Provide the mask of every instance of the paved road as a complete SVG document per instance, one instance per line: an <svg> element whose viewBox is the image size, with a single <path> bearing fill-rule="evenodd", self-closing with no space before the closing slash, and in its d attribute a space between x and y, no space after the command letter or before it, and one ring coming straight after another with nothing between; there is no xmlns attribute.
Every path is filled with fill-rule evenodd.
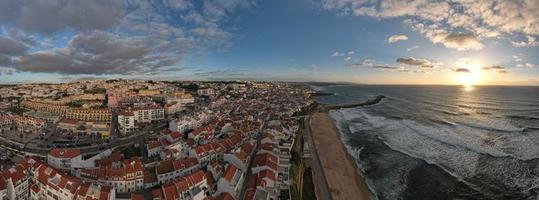
<svg viewBox="0 0 539 200"><path fill-rule="evenodd" d="M311 156L311 166L313 178L313 182L314 182L317 199L328 200L332 199L331 193L324 174L323 170L322 165L319 159L316 147L313 140L312 141L312 136L310 124L310 115L304 117L304 133L305 138L309 143L310 150Z"/></svg>
<svg viewBox="0 0 539 200"><path fill-rule="evenodd" d="M156 126L148 126L134 134L127 137L117 138L110 142L91 146L79 147L83 155L84 154L96 154L101 152L106 149L118 147L125 146L135 143L143 144L143 142L146 137L151 135L149 131L153 131L153 135L154 134L158 133L168 127L166 125ZM26 146L26 148L24 143L20 143L0 137L0 144L16 149L22 150L24 146L23 151L41 156L46 157L51 148L45 148Z"/></svg>

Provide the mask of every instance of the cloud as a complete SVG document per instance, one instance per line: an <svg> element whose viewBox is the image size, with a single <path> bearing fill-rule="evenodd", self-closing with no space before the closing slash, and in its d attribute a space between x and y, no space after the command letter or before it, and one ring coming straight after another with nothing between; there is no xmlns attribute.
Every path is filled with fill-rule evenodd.
<svg viewBox="0 0 539 200"><path fill-rule="evenodd" d="M159 52L160 48L167 48L158 44L150 44L142 38L130 37L126 38L110 33L99 31L92 31L94 32L81 33L74 36L66 47L48 51L40 51L21 56L13 65L16 70L28 72L39 72L65 74L91 74L95 75L116 74L126 75L127 74L148 73L157 71L165 67L171 66L175 64L178 55L172 55L167 53Z"/></svg>
<svg viewBox="0 0 539 200"><path fill-rule="evenodd" d="M530 63L526 63L523 65L529 68L535 67L537 65Z"/></svg>
<svg viewBox="0 0 539 200"><path fill-rule="evenodd" d="M501 74L507 74L511 72L507 70L498 70L500 71L496 71Z"/></svg>
<svg viewBox="0 0 539 200"><path fill-rule="evenodd" d="M495 66L484 67L481 69L486 70L492 70L490 69L495 70L504 70L505 68L505 67L497 65L493 65Z"/></svg>
<svg viewBox="0 0 539 200"><path fill-rule="evenodd" d="M414 46L406 49L408 50L406 51L411 51L419 48L419 46L417 45Z"/></svg>
<svg viewBox="0 0 539 200"><path fill-rule="evenodd" d="M26 31L43 34L52 34L63 30L66 28L71 28L79 30L92 30L97 29L101 30L113 27L119 23L124 14L124 3L120 1L97 0L93 1L61 0L39 1L40 0L18 1L8 1L0 2L0 22L5 23L12 23L17 27Z"/></svg>
<svg viewBox="0 0 539 200"><path fill-rule="evenodd" d="M132 0L109 1L105 0L88 1L66 0L50 0L0 1L0 21L3 25L4 36L0 36L0 66L8 67L17 72L40 72L70 75L113 75L154 74L165 72L169 69L183 69L178 67L185 57L203 55L211 51L225 50L231 46L235 35L225 23L237 12L253 7L256 1L246 0L206 0L200 3L187 0L158 0L154 1Z"/></svg>
<svg viewBox="0 0 539 200"><path fill-rule="evenodd" d="M511 41L512 45L516 47L531 47L538 46L539 44L539 42L537 42L535 37L531 36L526 36L527 40L528 41Z"/></svg>
<svg viewBox="0 0 539 200"><path fill-rule="evenodd" d="M349 55L350 56L355 54L355 51L350 51L346 53L348 54L346 55Z"/></svg>
<svg viewBox="0 0 539 200"><path fill-rule="evenodd" d="M226 70L213 70L200 72L194 73L195 76L204 77L218 78L221 77L239 77L251 75L252 74L246 71L240 70L224 69Z"/></svg>
<svg viewBox="0 0 539 200"><path fill-rule="evenodd" d="M0 55L3 55L16 56L25 54L29 48L28 46L27 46L23 43L19 41L16 41L10 38L0 36Z"/></svg>
<svg viewBox="0 0 539 200"><path fill-rule="evenodd" d="M391 44L392 43L394 43L400 41L408 40L408 37L405 35L393 35L389 37L387 41L387 42Z"/></svg>
<svg viewBox="0 0 539 200"><path fill-rule="evenodd" d="M479 41L477 37L472 34L456 33L454 34L450 34L446 36L442 42L446 47L450 48L454 48L460 51L465 50L479 50L483 48L483 46Z"/></svg>
<svg viewBox="0 0 539 200"><path fill-rule="evenodd" d="M455 39L453 45L459 44L459 41L467 41L475 48L460 48L463 50L470 50L477 49L479 40L486 38L512 38L507 36L519 35L527 37L528 41L514 43L518 46L527 46L532 44L530 38L539 36L539 3L535 0L524 0L514 1L500 0L478 1L465 0L447 1L376 0L321 0L321 7L328 10L336 11L341 15L368 16L381 19L390 18L404 18L408 20L413 20L414 23L407 23L412 26L419 24L431 30L421 32L433 42L437 41L440 42L454 30L461 30L475 36L474 40L454 38L449 37L449 40Z"/></svg>
<svg viewBox="0 0 539 200"><path fill-rule="evenodd" d="M522 58L521 57L517 55L513 55L512 58L513 58L515 62L521 62L522 60Z"/></svg>
<svg viewBox="0 0 539 200"><path fill-rule="evenodd" d="M458 68L454 70L455 72L462 73L470 73L470 70L466 68Z"/></svg>
<svg viewBox="0 0 539 200"><path fill-rule="evenodd" d="M338 51L334 52L331 56L332 57L339 57L346 56L346 53L341 53Z"/></svg>
<svg viewBox="0 0 539 200"><path fill-rule="evenodd" d="M402 67L394 66L378 63L376 60L372 59L364 59L359 63L349 63L348 66L353 67L364 67L369 68L376 69L393 72L407 72L410 70L407 70Z"/></svg>
<svg viewBox="0 0 539 200"><path fill-rule="evenodd" d="M13 74L13 70L9 68L6 68L0 67L0 76L7 75L11 75Z"/></svg>
<svg viewBox="0 0 539 200"><path fill-rule="evenodd" d="M426 59L419 59L417 58L409 57L407 58L398 58L396 61L399 63L416 66L418 66L422 68L433 68L438 66L442 63L432 62Z"/></svg>

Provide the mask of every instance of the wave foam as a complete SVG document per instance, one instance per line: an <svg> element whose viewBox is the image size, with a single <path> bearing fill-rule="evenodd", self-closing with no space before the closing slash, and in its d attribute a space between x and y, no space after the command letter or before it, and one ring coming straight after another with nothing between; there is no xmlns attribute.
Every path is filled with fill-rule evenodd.
<svg viewBox="0 0 539 200"><path fill-rule="evenodd" d="M518 133L519 129L504 125L493 128L501 132L495 132L482 126L469 126L472 122L465 125L460 121L458 126L453 127L449 126L442 127L429 126L421 124L412 120L395 120L367 114L361 109L344 109L336 112L340 113L339 119L349 122L350 132L361 132L369 134L376 134L388 146L392 149L423 160L429 163L434 164L461 180L467 177L473 177L482 166L480 159L484 154L496 157L510 157L522 160L527 160L539 158L539 134L524 134ZM531 177L525 178L503 176L503 180L525 188L535 184L539 184L539 177ZM509 133L501 131L516 131Z"/></svg>

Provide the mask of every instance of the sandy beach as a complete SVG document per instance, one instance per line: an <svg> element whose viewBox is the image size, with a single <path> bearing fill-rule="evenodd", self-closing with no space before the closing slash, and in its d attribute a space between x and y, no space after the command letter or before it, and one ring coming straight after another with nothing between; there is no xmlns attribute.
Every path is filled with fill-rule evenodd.
<svg viewBox="0 0 539 200"><path fill-rule="evenodd" d="M331 192L332 199L337 200L348 200L352 199L365 200L369 199L370 193L367 186L364 182L362 177L358 174L355 162L351 156L348 153L340 138L338 130L328 113L314 113L311 117L310 124L312 137L316 147L315 147L324 172L328 187Z"/></svg>

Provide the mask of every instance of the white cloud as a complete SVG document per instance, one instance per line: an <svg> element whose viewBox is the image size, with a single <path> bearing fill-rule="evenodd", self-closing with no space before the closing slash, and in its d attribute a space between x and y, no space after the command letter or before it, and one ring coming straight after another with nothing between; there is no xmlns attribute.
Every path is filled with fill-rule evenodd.
<svg viewBox="0 0 539 200"><path fill-rule="evenodd" d="M352 60L352 57L347 57L343 60L348 61Z"/></svg>
<svg viewBox="0 0 539 200"><path fill-rule="evenodd" d="M409 48L407 48L407 51L411 51L419 48L419 46L417 45Z"/></svg>
<svg viewBox="0 0 539 200"><path fill-rule="evenodd" d="M521 62L522 60L522 58L521 57L517 55L513 55L512 57L515 62Z"/></svg>
<svg viewBox="0 0 539 200"><path fill-rule="evenodd" d="M530 68L535 67L535 64L530 63L526 63L523 65Z"/></svg>
<svg viewBox="0 0 539 200"><path fill-rule="evenodd" d="M408 40L408 37L405 35L393 35L389 37L387 41L387 42L391 44L392 43L394 43L400 41Z"/></svg>
<svg viewBox="0 0 539 200"><path fill-rule="evenodd" d="M351 56L355 54L355 51L341 52L337 51L335 52L330 56L333 57L338 57Z"/></svg>
<svg viewBox="0 0 539 200"><path fill-rule="evenodd" d="M377 18L390 18L403 17L414 21L431 30L422 32L434 43L442 41L445 36L449 35L457 29L475 36L476 40L467 40L474 44L466 48L456 48L461 50L472 49L479 49L479 41L485 38L510 38L505 36L519 34L526 37L529 40L512 43L517 46L529 46L538 44L532 42L539 34L539 1L535 0L516 0L512 1L504 0L486 0L482 1L466 0L440 1L433 1L419 0L415 1L407 0L322 0L322 8L329 10L334 10L343 15L369 16ZM448 47L452 48L453 44Z"/></svg>
<svg viewBox="0 0 539 200"><path fill-rule="evenodd" d="M512 44L516 47L529 47L538 46L539 44L539 42L537 42L535 37L531 36L526 36L527 40L525 41L511 41Z"/></svg>
<svg viewBox="0 0 539 200"><path fill-rule="evenodd" d="M396 60L399 64L400 63L408 65L418 66L422 68L434 68L439 66L443 63L437 62L433 62L426 59L425 59L409 57L407 58L399 58Z"/></svg>

